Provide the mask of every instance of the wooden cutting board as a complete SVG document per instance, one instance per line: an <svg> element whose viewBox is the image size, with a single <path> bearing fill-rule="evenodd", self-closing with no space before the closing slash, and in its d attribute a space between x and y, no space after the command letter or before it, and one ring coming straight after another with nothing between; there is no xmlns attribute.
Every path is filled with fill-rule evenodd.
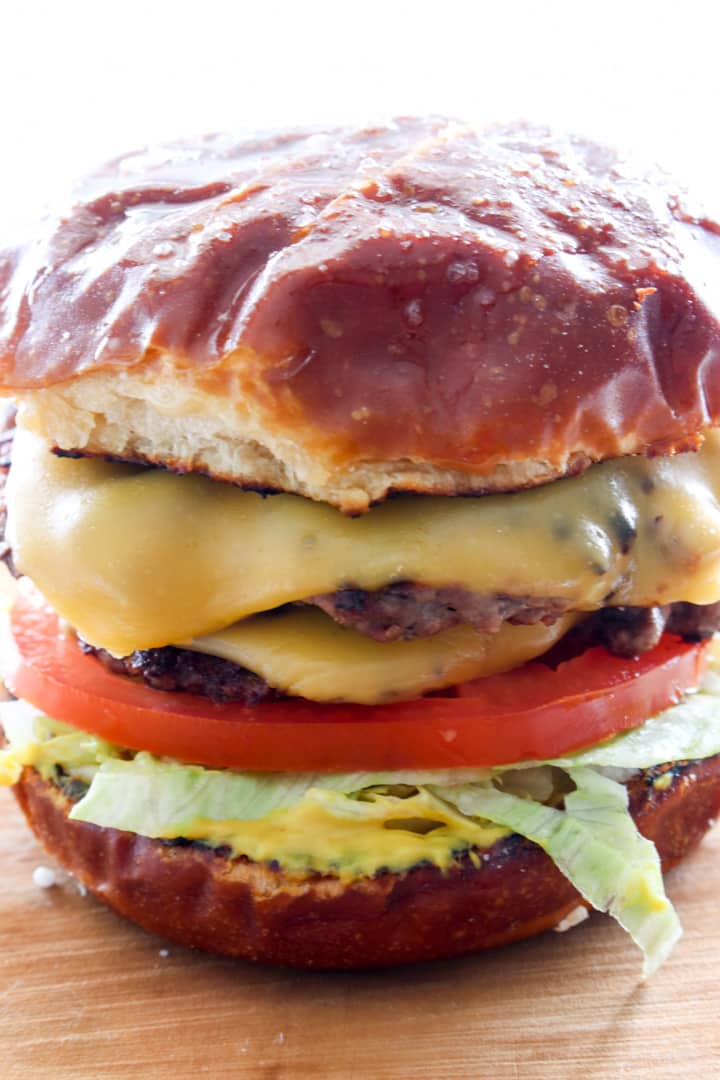
<svg viewBox="0 0 720 1080"><path fill-rule="evenodd" d="M359 1080L465 1078L548 1080L687 1077L720 1078L720 828L669 878L669 891L680 912L686 934L666 966L646 984L641 983L638 953L612 921L597 915L566 934L553 934L484 956L384 972L344 974L298 973L218 960L170 946L122 921L66 878L49 890L33 885L33 869L52 865L25 827L8 791L0 791L0 854L3 884L0 901L0 1076L74 1080L104 1077L183 1080L193 1076Z"/></svg>

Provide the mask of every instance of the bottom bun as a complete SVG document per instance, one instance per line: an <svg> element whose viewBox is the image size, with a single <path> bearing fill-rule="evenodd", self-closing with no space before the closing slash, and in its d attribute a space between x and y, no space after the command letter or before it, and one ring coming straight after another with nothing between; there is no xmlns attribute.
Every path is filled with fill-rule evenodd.
<svg viewBox="0 0 720 1080"><path fill-rule="evenodd" d="M526 938L555 926L583 900L539 847L513 834L487 849L459 859L448 871L421 865L402 873L385 872L347 882L326 874L293 875L241 858L232 859L197 843L166 842L68 819L72 804L57 785L43 780L33 769L26 769L14 790L29 823L45 848L100 899L144 928L181 944L228 956L306 968L341 969L384 966L468 954ZM720 757L662 767L641 774L628 784L632 813L642 833L656 843L665 870L676 863L702 838L720 809ZM653 783L663 771L671 774L667 786Z"/></svg>

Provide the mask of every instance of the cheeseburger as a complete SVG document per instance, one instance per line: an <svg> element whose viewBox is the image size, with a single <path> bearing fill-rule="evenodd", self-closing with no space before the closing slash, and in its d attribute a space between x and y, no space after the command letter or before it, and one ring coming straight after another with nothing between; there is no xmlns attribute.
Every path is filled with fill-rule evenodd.
<svg viewBox="0 0 720 1080"><path fill-rule="evenodd" d="M588 907L611 913L643 950L647 972L663 960L681 932L661 875L698 842L720 807L720 685L713 636L720 623L720 295L712 289L720 259L720 230L659 173L640 177L610 149L523 125L483 131L434 117L354 130L201 139L122 157L83 182L71 210L0 254L0 389L16 410L5 419L4 555L19 580L2 655L2 678L14 699L0 707L5 739L0 768L40 841L86 886L123 915L176 942L247 959L324 969L384 965L474 952L574 922Z"/></svg>

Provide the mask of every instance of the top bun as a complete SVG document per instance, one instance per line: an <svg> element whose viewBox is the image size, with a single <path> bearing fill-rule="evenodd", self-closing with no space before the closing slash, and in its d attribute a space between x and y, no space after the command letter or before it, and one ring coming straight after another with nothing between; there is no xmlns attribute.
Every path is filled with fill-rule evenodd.
<svg viewBox="0 0 720 1080"><path fill-rule="evenodd" d="M697 445L702 427L720 422L720 290L710 291L706 277L720 262L720 228L688 210L660 176L634 178L614 152L582 140L518 125L483 131L434 117L366 128L236 139L217 135L122 157L86 181L71 213L52 222L44 240L0 254L0 387L23 400L25 421L63 451L114 456L207 473L251 487L293 491L357 512L396 490L450 494L517 489L578 471L594 461L632 453L667 453Z"/></svg>

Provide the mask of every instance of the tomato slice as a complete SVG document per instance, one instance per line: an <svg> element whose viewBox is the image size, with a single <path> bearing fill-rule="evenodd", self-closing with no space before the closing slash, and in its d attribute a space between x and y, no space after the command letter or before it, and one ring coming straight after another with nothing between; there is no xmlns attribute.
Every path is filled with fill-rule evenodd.
<svg viewBox="0 0 720 1080"><path fill-rule="evenodd" d="M640 723L698 685L707 663L706 645L687 644L667 634L656 648L633 661L616 657L595 647L553 669L535 661L516 671L457 686L453 696L434 696L381 706L317 704L298 699L249 707L233 704L215 704L200 696L157 691L106 670L94 657L83 653L36 591L28 588L19 595L11 615L12 640L2 655L3 676L11 691L57 719L130 748L208 766L267 771L330 771L487 766L554 757L601 741Z"/></svg>

